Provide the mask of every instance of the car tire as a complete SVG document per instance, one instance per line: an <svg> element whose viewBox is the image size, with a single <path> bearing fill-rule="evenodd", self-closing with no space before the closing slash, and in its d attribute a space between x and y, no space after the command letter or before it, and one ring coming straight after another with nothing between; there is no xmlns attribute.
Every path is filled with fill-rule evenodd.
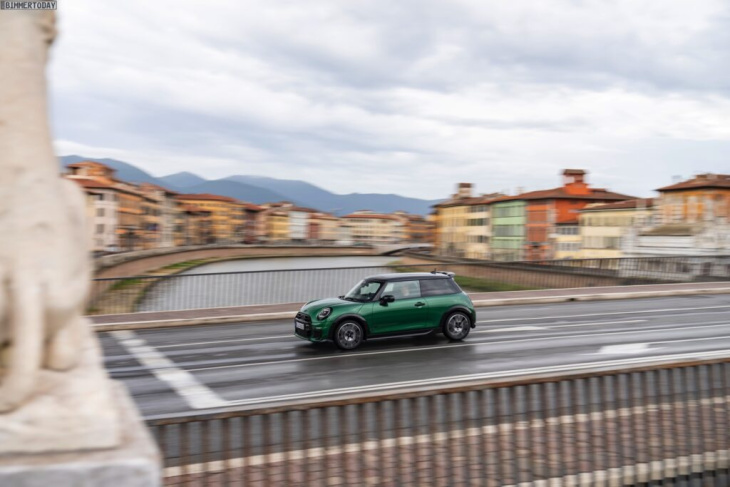
<svg viewBox="0 0 730 487"><path fill-rule="evenodd" d="M451 340L460 341L466 338L469 334L471 327L471 321L468 315L460 311L456 311L449 314L444 321L443 330L444 335Z"/></svg>
<svg viewBox="0 0 730 487"><path fill-rule="evenodd" d="M355 321L347 320L337 325L332 338L336 346L342 350L352 350L358 347L362 343L364 336L363 327Z"/></svg>

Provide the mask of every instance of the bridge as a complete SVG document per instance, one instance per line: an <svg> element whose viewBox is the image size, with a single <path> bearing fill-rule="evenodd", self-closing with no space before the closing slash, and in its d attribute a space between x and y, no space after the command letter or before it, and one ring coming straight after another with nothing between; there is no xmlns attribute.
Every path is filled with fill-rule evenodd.
<svg viewBox="0 0 730 487"><path fill-rule="evenodd" d="M477 485L591 485L638 485L655 485L667 478L714 478L718 485L727 485L730 373L728 312L730 303L725 296L659 298L625 301L576 303L479 309L477 327L465 342L450 343L440 336L372 341L356 353L342 353L326 345L310 345L291 337L291 320L261 320L244 324L110 332L100 334L110 375L128 385L160 446L165 464L165 485L229 486L223 479L243 479L243 485L341 485Z"/></svg>
<svg viewBox="0 0 730 487"><path fill-rule="evenodd" d="M585 262L583 272L620 283L623 267L644 273L625 285L576 289L585 277L574 273L580 263L572 262L567 273L545 264L540 280L526 274L522 264L484 273L481 264L445 263L444 270L458 270L468 286L490 286L510 272L523 289L469 293L477 309L477 327L464 342L450 343L440 335L368 341L359 351L344 353L326 344L312 345L292 337L292 319L303 297L298 290L328 296L374 268L320 269L170 276L151 288L144 312L94 317L106 357L105 364L111 376L127 384L163 452L166 485L261 485L494 485L653 485L709 480L706 485L727 485L730 480L730 353L730 281L725 258L715 258L718 272L708 283L707 276L675 273L691 261L630 259ZM190 319L174 322L175 313Z"/></svg>
<svg viewBox="0 0 730 487"><path fill-rule="evenodd" d="M434 246L432 244L422 243L404 243L400 244L380 245L373 245L374 253L381 255L393 255L403 251L414 250L432 250Z"/></svg>

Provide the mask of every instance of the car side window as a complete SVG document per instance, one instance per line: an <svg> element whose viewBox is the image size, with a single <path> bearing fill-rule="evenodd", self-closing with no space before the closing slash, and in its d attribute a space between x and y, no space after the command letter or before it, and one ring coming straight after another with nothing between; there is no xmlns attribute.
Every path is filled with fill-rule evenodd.
<svg viewBox="0 0 730 487"><path fill-rule="evenodd" d="M421 281L421 292L424 297L454 294L460 292L458 286L454 283L452 279L426 279Z"/></svg>
<svg viewBox="0 0 730 487"><path fill-rule="evenodd" d="M409 299L421 297L421 289L420 282L416 280L411 281L399 281L387 283L382 295L387 295L389 294L394 296L395 300Z"/></svg>

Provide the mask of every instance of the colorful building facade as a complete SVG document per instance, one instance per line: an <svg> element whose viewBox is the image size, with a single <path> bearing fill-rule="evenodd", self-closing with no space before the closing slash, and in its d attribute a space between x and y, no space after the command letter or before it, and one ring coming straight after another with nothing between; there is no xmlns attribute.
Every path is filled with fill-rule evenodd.
<svg viewBox="0 0 730 487"><path fill-rule="evenodd" d="M494 199L490 204L491 208L491 224L492 228L491 247L491 259L498 261L512 261L524 259L526 216L527 201L508 197Z"/></svg>
<svg viewBox="0 0 730 487"><path fill-rule="evenodd" d="M624 240L632 228L652 225L654 221L654 198L644 198L606 204L595 204L589 205L582 209L579 215L581 244L580 258L618 258L624 256L623 250Z"/></svg>

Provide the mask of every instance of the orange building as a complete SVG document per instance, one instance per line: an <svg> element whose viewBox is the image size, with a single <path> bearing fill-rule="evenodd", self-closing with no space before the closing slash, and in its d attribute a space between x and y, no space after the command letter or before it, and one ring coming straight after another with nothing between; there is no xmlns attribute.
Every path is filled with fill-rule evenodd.
<svg viewBox="0 0 730 487"><path fill-rule="evenodd" d="M203 210L209 211L211 220L210 227L212 239L214 243L239 243L243 241L244 237L244 203L229 197L211 194L178 194L175 198L185 204Z"/></svg>
<svg viewBox="0 0 730 487"><path fill-rule="evenodd" d="M68 165L66 177L70 179L86 179L102 183L113 189L116 195L117 207L116 232L121 250L135 250L143 248L143 233L142 226L143 202L147 200L135 185L115 179L115 170L101 163L94 161L84 161Z"/></svg>
<svg viewBox="0 0 730 487"><path fill-rule="evenodd" d="M563 173L563 186L552 189L529 192L510 198L526 201L526 226L524 255L527 260L540 260L551 259L555 257L555 251L554 238L557 232L555 225L578 224L579 211L591 203L606 203L627 200L634 197L608 191L602 188L592 188L586 183L585 178L586 171L579 169L565 169Z"/></svg>
<svg viewBox="0 0 730 487"><path fill-rule="evenodd" d="M175 221L174 232L174 242L175 246L205 245L213 243L214 239L212 234L211 225L211 212L192 205L186 204L180 201L176 201Z"/></svg>
<svg viewBox="0 0 730 487"><path fill-rule="evenodd" d="M667 186L657 189L660 193L659 204L659 213L661 222L665 224L680 223L699 223L705 221L721 221L726 222L730 221L730 175L718 174L701 174L692 179Z"/></svg>

